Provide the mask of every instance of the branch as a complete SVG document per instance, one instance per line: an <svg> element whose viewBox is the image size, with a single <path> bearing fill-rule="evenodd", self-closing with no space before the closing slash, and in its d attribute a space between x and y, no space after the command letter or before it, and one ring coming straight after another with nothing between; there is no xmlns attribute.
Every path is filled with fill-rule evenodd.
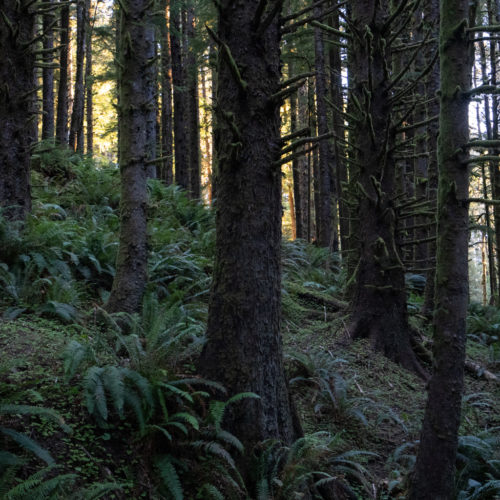
<svg viewBox="0 0 500 500"><path fill-rule="evenodd" d="M283 24L286 22L293 20L310 11L317 7L318 7L327 2L329 0L321 0L297 12L282 18L282 22Z"/></svg>
<svg viewBox="0 0 500 500"><path fill-rule="evenodd" d="M483 155L481 156L477 156L468 158L464 163L465 164L472 164L476 163L494 161L499 162L500 160L500 156L488 155Z"/></svg>
<svg viewBox="0 0 500 500"><path fill-rule="evenodd" d="M265 19L261 22L259 27L257 31L257 35L262 35L272 22L273 20L278 14L281 10L283 5L283 0L275 0L275 4Z"/></svg>
<svg viewBox="0 0 500 500"><path fill-rule="evenodd" d="M348 39L352 39L352 35L346 32L339 30L336 29L332 27L319 22L315 20L310 23L310 24L315 27L319 28L329 33Z"/></svg>
<svg viewBox="0 0 500 500"><path fill-rule="evenodd" d="M273 102L280 102L285 99L290 95L297 91L302 85L301 81L298 82L290 86L271 95L269 99Z"/></svg>
<svg viewBox="0 0 500 500"><path fill-rule="evenodd" d="M462 92L462 96L463 95L467 97L473 96L479 94L500 94L500 87L493 85L481 85L481 86Z"/></svg>
<svg viewBox="0 0 500 500"><path fill-rule="evenodd" d="M429 118L425 120L406 126L402 127L398 127L395 132L406 132L413 129L426 125L439 119L439 115L435 115L435 116Z"/></svg>
<svg viewBox="0 0 500 500"><path fill-rule="evenodd" d="M471 203L481 203L487 205L500 205L500 200L492 200L481 198L467 198L469 199L459 200L457 201L463 201Z"/></svg>
<svg viewBox="0 0 500 500"><path fill-rule="evenodd" d="M471 27L466 29L466 32L496 32L500 31L500 24L496 25L492 25L478 26Z"/></svg>
<svg viewBox="0 0 500 500"><path fill-rule="evenodd" d="M335 135L331 132L329 132L318 136L310 137L306 137L298 140L282 150L281 153L282 155L294 150L295 149L300 146L307 143L313 143L333 137Z"/></svg>
<svg viewBox="0 0 500 500"><path fill-rule="evenodd" d="M300 80L302 80L309 77L315 76L317 74L314 72L308 72L306 73L302 73L288 79L280 83L280 88L285 88L294 83Z"/></svg>
<svg viewBox="0 0 500 500"><path fill-rule="evenodd" d="M310 152L316 148L319 145L315 144L310 147L281 159L273 163L273 166L278 167L279 167L284 164L288 163L299 157L304 155Z"/></svg>
<svg viewBox="0 0 500 500"><path fill-rule="evenodd" d="M263 14L266 7L267 3L268 0L260 0L259 4L257 7L252 23L254 30L257 30L258 26L259 26L262 15Z"/></svg>
<svg viewBox="0 0 500 500"><path fill-rule="evenodd" d="M478 148L487 149L500 147L500 140L472 140L464 145L464 148Z"/></svg>
<svg viewBox="0 0 500 500"><path fill-rule="evenodd" d="M338 10L341 5L344 4L339 4L323 12L318 16L310 16L304 19L291 24L283 28L282 31L283 34L293 32L299 27L305 24L310 23L316 20L322 19L328 15Z"/></svg>
<svg viewBox="0 0 500 500"><path fill-rule="evenodd" d="M298 130L287 135L281 137L280 141L283 144L297 137L300 137L309 133L310 131L310 127L305 127L303 128Z"/></svg>
<svg viewBox="0 0 500 500"><path fill-rule="evenodd" d="M205 24L207 31L210 36L217 44L223 48L223 51L226 56L230 69L235 79L240 86L243 91L246 92L248 84L242 77L239 69L235 61L227 44L222 41L209 26Z"/></svg>

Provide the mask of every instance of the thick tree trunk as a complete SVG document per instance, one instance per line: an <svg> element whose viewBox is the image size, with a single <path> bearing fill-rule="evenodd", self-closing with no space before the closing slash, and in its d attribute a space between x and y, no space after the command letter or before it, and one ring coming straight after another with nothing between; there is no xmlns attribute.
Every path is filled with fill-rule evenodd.
<svg viewBox="0 0 500 500"><path fill-rule="evenodd" d="M404 270L396 243L396 216L393 200L396 193L396 169L392 152L395 139L395 130L391 124L392 108L389 89L391 83L386 70L391 57L385 37L390 32L383 29L387 14L384 4L373 0L358 0L352 3L352 22L361 37L353 36L351 56L352 93L358 104L357 119L353 124L352 141L354 148L354 160L359 164L357 175L358 218L359 258L352 307L352 320L350 331L353 338L369 338L374 348L407 368L424 375L413 353L410 343L410 329L408 324Z"/></svg>
<svg viewBox="0 0 500 500"><path fill-rule="evenodd" d="M168 185L173 184L173 138L172 117L173 113L172 106L172 80L171 65L170 42L167 24L168 15L170 10L170 0L163 0L163 7L165 14L165 23L162 23L161 37L160 41L161 47L161 157L165 159L161 162L159 177Z"/></svg>
<svg viewBox="0 0 500 500"><path fill-rule="evenodd" d="M54 140L54 68L52 67L53 59L54 21L55 17L53 11L43 15L43 30L44 36L43 43L44 55L43 59L44 65L42 72L43 89L42 92L42 110L43 114L42 121L42 140ZM49 4L53 1L49 0Z"/></svg>
<svg viewBox="0 0 500 500"><path fill-rule="evenodd" d="M69 5L65 4L60 7L60 47L59 63L60 67L59 72L59 80L57 104L56 138L56 142L61 145L68 145L68 64L69 42Z"/></svg>
<svg viewBox="0 0 500 500"><path fill-rule="evenodd" d="M468 294L468 171L463 165L467 155L462 151L468 139L468 100L462 92L468 90L470 79L470 63L464 55L468 50L467 23L469 2L465 0L442 0L440 30L441 103L438 153L439 173L437 260L436 279L436 306L434 318L434 340L433 347L434 369L429 386L428 398L410 496L412 500L423 499L448 500L454 498L455 465L462 399L465 351L465 329Z"/></svg>
<svg viewBox="0 0 500 500"><path fill-rule="evenodd" d="M76 71L74 88L73 107L71 117L69 140L69 147L83 155L84 149L84 107L85 97L84 74L85 44L86 20L86 15L85 0L77 0L76 8L77 16L77 30L76 53Z"/></svg>
<svg viewBox="0 0 500 500"><path fill-rule="evenodd" d="M334 158L330 145L330 139L326 138L319 142L318 191L319 199L316 205L318 211L317 218L317 242L319 246L328 247L335 251L338 251L338 236L335 218L336 206L336 197L333 173L334 169ZM327 77L326 72L324 34L322 29L315 27L314 32L315 61L316 75L316 106L318 129L318 135L323 135L329 132L326 104L327 92ZM320 18L322 11L321 6L314 8L314 15Z"/></svg>
<svg viewBox="0 0 500 500"><path fill-rule="evenodd" d="M12 220L23 220L31 208L30 181L30 149L36 138L35 130L36 84L34 76L35 59L32 49L34 45L30 43L34 36L34 15L30 9L31 1L25 0L14 2L10 0L0 0L0 45L2 52L2 64L0 64L0 115L2 123L0 127L0 205L3 209L1 214Z"/></svg>
<svg viewBox="0 0 500 500"><path fill-rule="evenodd" d="M181 16L180 9L176 6L172 6L170 13L170 42L172 62L173 95L174 103L174 127L175 161L175 182L181 187L185 189L189 189L189 142L187 122L188 116L188 112L185 88L186 88L186 73L183 66L181 39L182 41L181 24Z"/></svg>
<svg viewBox="0 0 500 500"><path fill-rule="evenodd" d="M198 366L204 376L222 382L231 394L248 391L258 394L260 399L246 399L232 409L225 424L247 444L247 456L254 444L268 438L279 439L289 443L296 437L291 408L283 367L280 322L281 172L275 164L280 158L280 103L271 97L280 87L280 31L278 14L267 11L258 17L259 0L234 1L222 0L220 4L218 37L220 41L216 110L217 114L215 136L218 162L216 232L217 236L214 278L210 301L206 344ZM277 6L273 1L269 8Z"/></svg>
<svg viewBox="0 0 500 500"><path fill-rule="evenodd" d="M151 153L150 140L148 129L150 122L155 120L154 102L156 81L154 67L150 64L155 52L155 27L153 23L153 4L148 0L122 0L123 7L120 13L120 48L118 70L120 145L119 158L121 177L121 215L120 238L115 277L111 293L106 308L110 312L122 311L135 312L139 310L147 278L147 194L146 184L148 164Z"/></svg>

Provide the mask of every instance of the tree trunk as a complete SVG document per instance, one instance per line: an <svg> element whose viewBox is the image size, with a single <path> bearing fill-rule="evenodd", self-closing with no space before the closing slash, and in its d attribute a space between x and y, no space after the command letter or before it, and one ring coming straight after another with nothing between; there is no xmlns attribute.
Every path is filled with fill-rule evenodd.
<svg viewBox="0 0 500 500"><path fill-rule="evenodd" d="M338 237L334 214L336 202L333 177L334 165L334 159L330 145L330 139L326 138L319 141L318 190L319 199L316 205L318 210L317 219L317 242L319 246L328 247L335 251L338 251ZM323 135L329 132L326 104L327 92L327 80L325 58L325 49L322 29L314 27L314 36L316 81L316 108L318 128L318 135ZM320 18L322 11L321 6L316 6L314 10L314 15Z"/></svg>
<svg viewBox="0 0 500 500"><path fill-rule="evenodd" d="M69 41L69 5L65 3L60 7L60 38L59 75L59 80L57 104L56 137L56 142L61 145L68 145L68 63Z"/></svg>
<svg viewBox="0 0 500 500"><path fill-rule="evenodd" d="M83 154L84 150L84 130L83 126L84 120L84 104L85 98L84 75L85 43L86 21L86 15L85 0L77 0L76 8L77 10L77 30L76 53L76 70L74 90L73 105L70 128L69 141L70 148L79 153Z"/></svg>
<svg viewBox="0 0 500 500"><path fill-rule="evenodd" d="M195 50L195 18L194 7L190 6L187 10L186 43L185 53L186 59L188 90L187 94L189 115L188 119L190 168L189 175L189 188L190 196L194 199L199 199L201 195L200 136L198 77L198 69Z"/></svg>
<svg viewBox="0 0 500 500"><path fill-rule="evenodd" d="M170 0L163 0L163 7L165 14L165 21L162 25L160 44L161 44L161 143L161 155L164 159L161 164L159 177L168 185L173 184L173 140L172 117L172 81L171 64L170 43L167 22L170 9Z"/></svg>
<svg viewBox="0 0 500 500"><path fill-rule="evenodd" d="M334 140L335 149L334 154L336 167L334 179L338 201L339 215L339 238L342 250L345 256L348 249L349 226L348 217L348 208L345 202L343 191L348 181L346 164L343 160L346 156L343 144L337 139L344 136L344 126L343 119L338 110L344 110L344 103L342 93L342 64L340 50L338 46L332 44L329 49L330 75L330 94L332 103L335 107L332 112L332 119L333 131L336 137ZM339 16L336 12L331 18L330 25L335 29L339 30Z"/></svg>
<svg viewBox="0 0 500 500"><path fill-rule="evenodd" d="M123 311L131 313L139 310L147 278L147 191L146 186L148 163L151 153L148 125L155 120L154 102L156 81L154 68L151 62L155 52L155 28L153 22L153 4L148 0L122 0L120 11L120 46L118 70L120 147L119 158L121 177L121 215L120 238L115 277L111 293L105 308L110 312Z"/></svg>
<svg viewBox="0 0 500 500"><path fill-rule="evenodd" d="M44 65L42 72L43 89L42 92L42 110L43 114L42 121L42 140L54 140L54 69L51 65L53 64L53 49L54 31L53 31L55 15L52 11L43 15L43 30L44 36L43 43L44 55L43 59ZM52 0L48 1L52 4Z"/></svg>
<svg viewBox="0 0 500 500"><path fill-rule="evenodd" d="M427 150L429 154L429 158L427 168L427 199L429 203L429 209L436 214L437 210L438 170L437 161L437 139L439 131L439 125L438 120L427 124ZM426 274L426 284L424 294L424 303L422 309L423 314L430 317L433 313L434 307L435 263L430 260L436 256L436 244L432 240L428 245L428 256L429 260L425 266L433 269ZM429 100L426 109L427 117L437 116L440 108L439 101L437 95L440 83L439 64L437 60L428 75L425 83L426 95ZM439 34L439 0L424 0L423 8L424 16L424 21L432 30L432 36L437 39ZM433 53L436 48L429 45L426 51L426 64L430 63ZM436 225L432 224L429 229L428 236L436 236Z"/></svg>
<svg viewBox="0 0 500 500"><path fill-rule="evenodd" d="M183 65L181 39L182 41L181 24L181 13L179 7L172 5L170 13L170 42L172 62L172 70L174 109L175 171L175 182L181 187L185 189L189 189L189 143L187 123L188 115L185 87L186 89L186 76Z"/></svg>
<svg viewBox="0 0 500 500"><path fill-rule="evenodd" d="M15 2L8 0L0 0L0 9L2 16L0 20L0 46L2 50L2 64L0 64L0 115L2 122L0 129L0 205L3 209L2 215L13 220L23 220L31 209L30 180L30 149L36 139L35 128L36 124L35 117L36 102L35 61L32 40L34 36L35 17L30 8L31 1L25 0Z"/></svg>
<svg viewBox="0 0 500 500"><path fill-rule="evenodd" d="M93 25L95 21L91 16L91 0L86 0L86 17L87 21L86 34L86 54L85 77L86 99L86 134L87 154L92 155L93 151L93 80L92 71L93 67L92 52L92 43Z"/></svg>
<svg viewBox="0 0 500 500"><path fill-rule="evenodd" d="M429 385L428 398L410 496L412 500L423 499L447 500L454 498L455 464L460 420L465 354L465 332L468 292L468 202L468 170L463 166L467 156L462 149L468 140L468 99L461 93L469 88L470 80L470 63L464 55L468 50L467 22L469 2L465 0L441 0L440 42L441 87L440 92L440 124L438 152L439 175L437 256L433 354L434 370Z"/></svg>
<svg viewBox="0 0 500 500"><path fill-rule="evenodd" d="M408 322L404 270L396 243L396 215L393 199L396 193L396 169L392 152L395 141L395 130L391 123L392 113L391 82L386 70L391 59L390 50L385 38L391 31L383 28L387 15L386 4L371 0L358 0L352 3L352 24L357 27L359 36L353 36L351 56L352 94L357 103L356 119L353 123L352 142L354 149L353 157L359 166L356 185L358 201L359 257L352 307L352 321L349 329L353 338L369 338L374 348L405 367L425 376L415 357L410 344L410 330Z"/></svg>
<svg viewBox="0 0 500 500"><path fill-rule="evenodd" d="M247 399L234 406L224 425L245 441L247 457L253 445L265 439L274 438L289 444L296 436L283 366L280 327L281 307L280 303L281 197L281 172L275 164L280 158L280 103L271 97L280 87L280 27L277 11L270 12L277 4L273 2L261 16L255 16L259 9L259 0L234 1L224 0L220 3L218 37L220 41L216 109L217 114L215 136L218 162L216 232L217 236L214 278L210 300L206 343L199 362L199 369L205 377L224 383L231 395L248 390L258 394L260 399Z"/></svg>

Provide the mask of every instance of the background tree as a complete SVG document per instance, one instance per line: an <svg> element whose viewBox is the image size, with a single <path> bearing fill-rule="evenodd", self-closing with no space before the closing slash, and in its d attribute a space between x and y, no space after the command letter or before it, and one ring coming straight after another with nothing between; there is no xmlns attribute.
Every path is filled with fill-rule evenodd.
<svg viewBox="0 0 500 500"><path fill-rule="evenodd" d="M68 61L69 45L69 17L70 12L68 4L61 0L63 4L60 9L60 41L59 64L59 77L57 103L56 143L63 145L68 145Z"/></svg>
<svg viewBox="0 0 500 500"><path fill-rule="evenodd" d="M151 151L148 133L148 123L155 120L154 98L156 81L154 68L151 61L154 56L155 27L152 21L153 5L149 0L124 0L120 9L120 34L118 71L120 144L119 159L121 177L120 238L115 277L106 309L111 312L121 311L132 312L139 310L147 278L147 191L146 186L147 172Z"/></svg>

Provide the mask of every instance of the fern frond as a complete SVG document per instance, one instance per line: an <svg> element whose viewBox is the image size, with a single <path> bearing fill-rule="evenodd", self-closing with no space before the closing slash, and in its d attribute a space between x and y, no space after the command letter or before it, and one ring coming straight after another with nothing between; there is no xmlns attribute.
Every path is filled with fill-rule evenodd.
<svg viewBox="0 0 500 500"><path fill-rule="evenodd" d="M210 499L217 500L225 500L225 496L221 493L219 489L212 484L208 483L205 483L200 489L198 493L198 494L203 496L198 496L198 498Z"/></svg>
<svg viewBox="0 0 500 500"><path fill-rule="evenodd" d="M21 447L33 453L45 462L50 465L54 463L54 460L48 451L43 448L35 441L24 434L18 432L8 428L0 427L0 432L16 441Z"/></svg>
<svg viewBox="0 0 500 500"><path fill-rule="evenodd" d="M175 467L171 456L165 455L156 460L155 464L160 474L163 484L172 496L174 500L183 500L184 496L182 487L179 476Z"/></svg>

